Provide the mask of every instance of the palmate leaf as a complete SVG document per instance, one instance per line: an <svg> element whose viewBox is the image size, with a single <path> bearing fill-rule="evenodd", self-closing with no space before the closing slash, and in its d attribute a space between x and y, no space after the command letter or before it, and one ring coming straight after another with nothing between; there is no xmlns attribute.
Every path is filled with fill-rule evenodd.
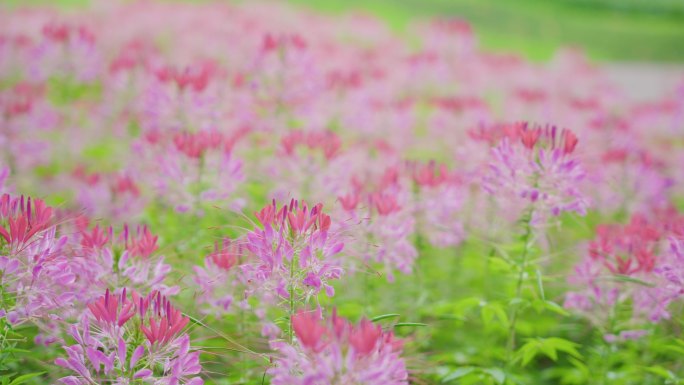
<svg viewBox="0 0 684 385"><path fill-rule="evenodd" d="M552 337L548 338L538 338L530 339L516 352L515 361L520 361L523 367L528 365L534 358L540 354L543 354L555 362L558 358L558 351L563 352L577 359L581 359L582 356L577 349L580 345L565 339L556 337Z"/></svg>

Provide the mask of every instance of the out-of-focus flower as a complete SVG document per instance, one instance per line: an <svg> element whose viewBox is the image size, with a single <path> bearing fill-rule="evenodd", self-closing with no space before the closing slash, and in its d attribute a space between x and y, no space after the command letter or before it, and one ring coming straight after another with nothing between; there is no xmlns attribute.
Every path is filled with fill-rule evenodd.
<svg viewBox="0 0 684 385"><path fill-rule="evenodd" d="M421 200L414 202L407 183L402 183L401 173L399 167L388 167L378 176L371 176L366 182L354 177L351 192L337 198L341 207L340 217L345 219L337 223L349 241L349 246L353 253L362 256L362 263L379 263L384 267L388 280L393 281L396 269L407 275L412 272L414 262L418 255L413 237L416 230L416 217L420 211Z"/></svg>
<svg viewBox="0 0 684 385"><path fill-rule="evenodd" d="M395 338L391 332L383 332L380 326L363 319L356 326L334 314L326 321L322 321L320 313L299 311L293 318L293 324L297 339L293 346L283 342L271 342L277 353L274 367L268 370L274 385L327 384L333 385L360 384L376 384L395 385L408 384L408 375L402 355L403 342Z"/></svg>
<svg viewBox="0 0 684 385"><path fill-rule="evenodd" d="M572 156L579 141L572 131L551 126L542 127L530 125L526 123L520 123L505 127L504 139L492 150L492 158L483 181L483 188L498 199L503 200L511 205L527 207L533 205L532 224L542 224L551 215L556 216L564 212L575 212L581 215L585 215L588 205L587 199L577 186L585 174L577 159Z"/></svg>
<svg viewBox="0 0 684 385"><path fill-rule="evenodd" d="M203 213L203 204L207 202L228 202L231 209L237 210L243 207L241 201L232 195L244 179L241 161L232 156L232 148L235 138L216 131L202 131L194 133L183 131L174 134L170 137L154 132L149 133L144 141L140 142L138 148L144 158L148 160L147 168L150 176L154 176L151 182L157 194L157 199L172 206L179 212Z"/></svg>
<svg viewBox="0 0 684 385"><path fill-rule="evenodd" d="M141 191L139 184L130 174L125 172L115 173L89 173L82 167L78 167L70 174L73 182L69 185L77 190L77 202L85 211L88 216L95 218L106 218L111 221L119 221L132 218L141 213L146 203Z"/></svg>
<svg viewBox="0 0 684 385"><path fill-rule="evenodd" d="M153 235L146 226L138 226L133 230L125 223L121 232L117 235L111 226L104 229L97 225L88 229L87 219L81 216L77 221L78 232L74 237L74 242L78 245L77 250L83 257L79 259L81 275L82 294L87 295L96 293L108 287L127 286L141 291L158 290L164 295L174 295L180 289L176 286L167 286L164 281L171 270L171 266L165 263L163 256L156 255L158 236Z"/></svg>
<svg viewBox="0 0 684 385"><path fill-rule="evenodd" d="M582 314L601 327L607 327L610 319L617 316L619 307L629 306L630 310L626 325L637 328L647 322L658 322L671 316L667 309L670 302L680 297L684 291L678 285L678 271L681 267L680 255L677 241L671 237L670 248L666 251L663 247L663 243L667 237L681 230L673 228L664 222L650 220L640 215L634 215L627 225L602 225L598 227L596 239L589 243L587 256L575 267L574 274L570 276L569 281L574 289L566 294L565 307Z"/></svg>
<svg viewBox="0 0 684 385"><path fill-rule="evenodd" d="M418 188L415 198L415 216L418 222L418 231L433 244L439 247L457 246L465 237L465 232L463 222L462 207L465 198L463 190L464 186L459 179L450 174L444 164L438 166L434 161L424 165L417 164L413 166L413 179Z"/></svg>
<svg viewBox="0 0 684 385"><path fill-rule="evenodd" d="M592 170L592 176L596 181L595 198L598 209L604 212L610 212L621 211L628 214L666 207L670 199L669 195L674 185L674 181L668 174L663 162L653 154L641 148L638 144L630 143L621 146L613 146L603 151L600 157L600 166Z"/></svg>
<svg viewBox="0 0 684 385"><path fill-rule="evenodd" d="M245 246L241 240L234 240L226 239L216 244L213 251L205 257L204 263L204 267L196 266L194 268L193 282L197 285L197 299L199 304L208 306L203 310L209 313L214 313L218 315L230 311L235 301L234 297L238 289L239 280L237 275L239 270L238 265L245 261L247 251Z"/></svg>

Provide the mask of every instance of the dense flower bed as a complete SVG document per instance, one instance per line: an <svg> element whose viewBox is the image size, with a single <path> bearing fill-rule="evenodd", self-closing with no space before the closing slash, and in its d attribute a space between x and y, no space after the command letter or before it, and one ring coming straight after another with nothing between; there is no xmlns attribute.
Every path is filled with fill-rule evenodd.
<svg viewBox="0 0 684 385"><path fill-rule="evenodd" d="M679 341L684 291L684 191L684 80L659 100L635 102L578 51L564 49L550 63L533 63L516 56L481 52L468 24L459 20L420 21L402 37L368 16L326 17L274 4L197 4L142 2L100 2L87 10L71 14L42 9L16 9L0 17L0 381L74 384L237 384L312 385L461 383L512 384L655 384L680 382L683 339Z"/></svg>

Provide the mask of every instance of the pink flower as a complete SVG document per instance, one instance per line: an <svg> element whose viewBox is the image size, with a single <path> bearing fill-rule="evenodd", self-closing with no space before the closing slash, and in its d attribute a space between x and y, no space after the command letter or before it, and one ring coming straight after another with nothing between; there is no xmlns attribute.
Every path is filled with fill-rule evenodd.
<svg viewBox="0 0 684 385"><path fill-rule="evenodd" d="M382 335L382 330L379 325L375 325L371 322L365 319L360 321L358 326L351 331L348 338L350 345L354 348L355 352L361 355L367 355L371 353L376 346L379 339Z"/></svg>
<svg viewBox="0 0 684 385"><path fill-rule="evenodd" d="M574 274L568 278L574 289L566 294L565 307L576 311L601 326L608 326L611 308L628 306L632 309L625 323L631 327L640 327L646 322L656 322L671 317L666 307L684 292L677 284L679 259L678 244L674 235L681 231L680 220L671 218L664 220L657 217L649 220L644 215L633 215L629 223L625 225L598 225L596 238L588 244L588 253L576 267ZM670 248L664 250L662 242L670 236Z"/></svg>
<svg viewBox="0 0 684 385"><path fill-rule="evenodd" d="M190 320L171 305L168 300L155 291L143 298L134 292L129 296L124 288L119 295L113 295L107 290L104 296L88 305L90 312L83 315L78 323L69 327L69 334L75 341L74 345L64 347L67 357L56 358L55 364L73 372L73 374L59 379L60 383L67 385L83 385L101 382L125 384L130 378L161 385L203 385L202 379L196 376L201 370L198 352L190 350L189 336L182 331ZM147 339L141 342L140 331Z"/></svg>
<svg viewBox="0 0 684 385"><path fill-rule="evenodd" d="M324 346L322 338L328 331L324 326L320 324L321 316L318 312L309 312L301 311L292 316L292 323L294 331L301 345L318 353Z"/></svg>
<svg viewBox="0 0 684 385"><path fill-rule="evenodd" d="M105 324L115 324L119 327L123 326L129 319L135 315L135 304L127 299L125 288L120 298L123 302L120 307L117 297L110 294L109 290L107 290L104 296L92 303L88 304L88 307L96 320Z"/></svg>
<svg viewBox="0 0 684 385"><path fill-rule="evenodd" d="M171 266L164 263L164 257L156 254L158 237L151 232L146 226L136 226L133 230L125 223L121 232L117 235L113 228L101 229L98 225L88 230L88 218L81 217L75 222L79 231L74 237L74 242L80 243L82 249L80 257L74 262L80 265L81 279L84 294L96 293L110 286L125 286L134 288L141 291L156 290L160 291L165 295L172 295L178 292L178 287L166 285L164 281L171 270Z"/></svg>
<svg viewBox="0 0 684 385"><path fill-rule="evenodd" d="M201 310L207 312L212 312L219 315L232 310L235 294L239 289L239 281L237 277L239 271L236 267L248 257L246 248L242 240L231 240L226 238L220 243L216 243L212 252L205 257L204 267L196 266L194 268L193 282L198 287L197 300L200 305L209 305Z"/></svg>
<svg viewBox="0 0 684 385"><path fill-rule="evenodd" d="M0 246L8 255L0 257L0 283L5 293L13 300L0 309L0 316L6 316L10 323L16 324L25 322L30 319L40 323L47 322L50 314L64 314L68 312L78 294L77 278L80 274L80 269L74 258L67 251L68 237L59 235L61 230L52 220L52 209L40 200L22 197L15 197L5 194L0 199ZM3 242L8 247L1 247Z"/></svg>
<svg viewBox="0 0 684 385"><path fill-rule="evenodd" d="M147 338L151 345L158 344L166 344L173 340L188 323L189 319L181 314L181 312L173 307L167 299L157 292L146 299L140 299L140 310L141 318L148 320L150 326L146 326L144 322L141 325L141 329ZM150 308L145 309L145 305Z"/></svg>
<svg viewBox="0 0 684 385"><path fill-rule="evenodd" d="M344 244L330 231L332 220L324 211L321 203L310 208L306 203L293 200L279 208L274 201L255 214L263 229L258 227L246 235L246 249L255 256L255 260L240 265L241 279L247 286L247 294L259 292L270 300L276 298L290 298L290 292L307 299L325 289L327 295L332 296L334 291L327 281L338 279L343 271L337 260L337 256L342 252Z"/></svg>
<svg viewBox="0 0 684 385"><path fill-rule="evenodd" d="M293 346L282 342L272 342L272 346L277 352L274 368L269 369L269 373L272 377L271 383L275 385L306 385L316 383L323 383L333 385L360 384L376 384L397 385L408 384L408 375L403 358L401 341L395 339L391 332L383 332L381 328L367 320L363 320L356 326L334 315L325 322L317 312L300 312L293 318L297 340Z"/></svg>
<svg viewBox="0 0 684 385"><path fill-rule="evenodd" d="M39 199L24 198L24 196L12 198L9 194L3 194L0 198L0 219L4 220L7 224L3 226L0 222L0 234L10 246L12 249L17 250L29 242L33 236L49 227L52 216L52 208L45 205L43 201Z"/></svg>
<svg viewBox="0 0 684 385"><path fill-rule="evenodd" d="M509 205L524 207L534 206L532 224L542 224L550 216L557 216L564 212L575 212L581 215L585 215L588 205L587 199L577 186L583 180L585 173L580 164L573 156L578 140L574 133L566 129L559 129L555 126L533 127L526 123L521 123L510 126L504 126L505 136L497 146L492 149L491 160L483 179L483 186L486 191Z"/></svg>

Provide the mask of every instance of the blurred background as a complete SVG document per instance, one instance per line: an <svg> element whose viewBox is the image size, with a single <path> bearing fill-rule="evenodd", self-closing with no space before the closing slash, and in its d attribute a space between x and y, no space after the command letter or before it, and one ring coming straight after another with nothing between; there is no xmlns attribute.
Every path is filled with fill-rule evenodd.
<svg viewBox="0 0 684 385"><path fill-rule="evenodd" d="M421 18L459 18L470 22L483 50L516 54L538 62L550 59L559 47L574 47L582 49L590 58L609 66L609 72L614 79L624 85L632 96L639 99L650 99L678 79L684 71L684 0L279 0L329 14L358 13L369 14L385 21L393 29L400 33L412 22ZM6 7L19 7L37 5L48 5L75 10L88 6L90 0L0 0ZM251 0L167 0L189 2L225 1L235 3L255 1Z"/></svg>
<svg viewBox="0 0 684 385"><path fill-rule="evenodd" d="M679 63L684 62L684 1L680 0L289 0L289 2L331 13L350 12L366 12L384 19L394 28L400 29L413 19L421 17L459 17L469 21L480 38L482 45L487 49L519 52L532 59L542 60L550 57L559 45L572 45L584 48L592 58L607 60L649 61ZM11 6L54 4L63 7L82 7L88 4L89 0L1 0ZM180 0L198 2L211 0Z"/></svg>

